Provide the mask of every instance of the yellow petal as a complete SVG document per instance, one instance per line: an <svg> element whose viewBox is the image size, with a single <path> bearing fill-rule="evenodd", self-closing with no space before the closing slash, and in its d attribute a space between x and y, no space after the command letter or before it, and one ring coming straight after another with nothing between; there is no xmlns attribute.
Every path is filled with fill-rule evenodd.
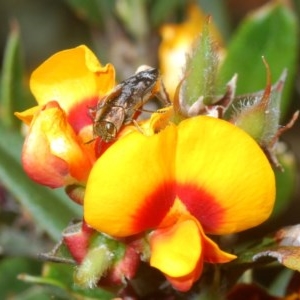
<svg viewBox="0 0 300 300"><path fill-rule="evenodd" d="M64 110L67 111L85 101L90 101L92 97L97 98L101 95L105 95L112 89L115 84L115 72L113 66L109 64L103 67L91 51L84 45L78 47L62 51L55 54L38 67L32 74L30 81L30 88L36 99L40 105L53 100L57 101Z"/></svg>
<svg viewBox="0 0 300 300"><path fill-rule="evenodd" d="M87 223L92 227L100 231L117 237L131 235L157 226L171 206L175 198L172 187L176 134L176 126L169 126L159 134L148 137L138 132L133 132L127 135L122 138L109 148L104 153L96 162L90 174L87 185L84 202L84 217Z"/></svg>
<svg viewBox="0 0 300 300"><path fill-rule="evenodd" d="M22 154L22 160L23 166L27 174L35 181L51 187L57 187L78 182L85 182L91 168L91 162L83 147L80 143L71 126L67 123L65 114L57 104L56 102L50 102L35 115L24 144Z"/></svg>
<svg viewBox="0 0 300 300"><path fill-rule="evenodd" d="M40 106L36 106L21 112L16 112L13 114L27 125L31 125L30 124L34 116L41 108Z"/></svg>
<svg viewBox="0 0 300 300"><path fill-rule="evenodd" d="M242 130L225 121L209 117L200 116L182 121L178 127L178 139L176 161L176 167L177 195L186 206L190 213L198 219L206 232L217 234L236 232L255 226L266 220L272 211L275 195L275 183L273 171L265 155L256 142Z"/></svg>
<svg viewBox="0 0 300 300"><path fill-rule="evenodd" d="M205 234L202 227L200 227L201 234L202 238L203 248L203 259L205 262L212 263L224 263L229 262L237 258L237 256L221 250L217 244L212 240L208 237Z"/></svg>
<svg viewBox="0 0 300 300"><path fill-rule="evenodd" d="M202 243L197 223L192 219L188 219L181 221L170 227L159 229L154 231L150 238L151 254L150 265L158 269L168 276L175 277L183 277L193 272L196 268L202 254Z"/></svg>

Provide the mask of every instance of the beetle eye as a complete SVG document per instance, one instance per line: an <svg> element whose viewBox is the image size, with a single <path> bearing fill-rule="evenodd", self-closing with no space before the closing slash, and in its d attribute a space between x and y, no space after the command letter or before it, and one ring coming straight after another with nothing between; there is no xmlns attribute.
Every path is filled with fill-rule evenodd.
<svg viewBox="0 0 300 300"><path fill-rule="evenodd" d="M106 121L103 121L95 123L94 128L94 134L97 136L101 137L103 141L108 142L112 140L116 137L118 131L116 126L111 122Z"/></svg>
<svg viewBox="0 0 300 300"><path fill-rule="evenodd" d="M115 125L113 123L105 121L101 121L97 127L97 131L96 133L101 137L103 141L108 142L109 142L115 138L117 134L117 129Z"/></svg>
<svg viewBox="0 0 300 300"><path fill-rule="evenodd" d="M107 135L112 137L113 139L116 136L117 132L116 126L112 123L110 122L106 122L105 127L106 133Z"/></svg>

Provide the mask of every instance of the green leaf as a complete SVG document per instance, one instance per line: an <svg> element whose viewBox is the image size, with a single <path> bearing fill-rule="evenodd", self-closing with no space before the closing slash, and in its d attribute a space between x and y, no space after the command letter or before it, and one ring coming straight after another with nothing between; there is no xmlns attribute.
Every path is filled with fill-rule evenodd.
<svg viewBox="0 0 300 300"><path fill-rule="evenodd" d="M8 39L5 50L3 61L3 67L1 76L0 89L0 98L1 104L0 117L2 122L8 127L18 124L18 120L12 115L15 110L19 111L24 109L27 101L22 101L27 98L29 91L25 89L23 82L23 64L21 50L19 33L19 29L16 23L12 23L12 28L10 33Z"/></svg>
<svg viewBox="0 0 300 300"><path fill-rule="evenodd" d="M27 210L29 211L39 227L44 230L56 241L61 238L61 232L68 224L72 219L81 217L81 207L75 204L62 193L62 191L56 191L36 184L30 180L24 172L20 160L23 138L16 132L7 130L0 123L0 178L2 183L23 206Z"/></svg>
<svg viewBox="0 0 300 300"><path fill-rule="evenodd" d="M54 300L52 299L59 300L71 300L68 298L69 299L64 298L54 297L53 293L50 292L47 288L39 286L34 286L29 288L25 291L14 296L13 300Z"/></svg>
<svg viewBox="0 0 300 300"><path fill-rule="evenodd" d="M65 0L78 16L85 20L89 23L93 25L103 25L108 19L112 17L111 13L114 5L115 1L92 0Z"/></svg>
<svg viewBox="0 0 300 300"><path fill-rule="evenodd" d="M47 263L44 267L43 275L42 277L36 276L32 276L24 274L21 277L21 279L27 282L31 282L31 283L48 285L50 290L55 294L61 298L66 299L83 299L95 299L108 300L113 298L111 293L109 293L100 288L95 288L93 289L89 288L85 289L78 286L74 285L73 278L74 267L70 265L62 264Z"/></svg>
<svg viewBox="0 0 300 300"><path fill-rule="evenodd" d="M260 90L265 86L265 68L260 57L264 56L271 69L272 77L277 79L285 68L289 71L285 89L283 93L283 100L281 104L282 113L284 114L288 108L291 85L293 82L297 64L296 64L298 48L297 21L292 11L284 5L283 1L273 1L268 5L264 6L245 19L241 24L228 46L228 52L219 72L218 77L220 84L220 88L224 88L224 86L232 77L236 72L238 75L237 90L237 94L243 94Z"/></svg>
<svg viewBox="0 0 300 300"><path fill-rule="evenodd" d="M47 247L47 243L45 243L45 239L43 239L39 236L31 234L33 232L24 231L23 229L12 226L1 224L0 236L1 254L3 255L27 257L34 257L38 253L45 251L45 247Z"/></svg>
<svg viewBox="0 0 300 300"><path fill-rule="evenodd" d="M288 286L291 281L293 274L294 274L292 270L288 269L283 269L276 277L271 284L271 285L268 290L269 290L270 294L279 296L283 297L285 296L285 292L283 291L286 291Z"/></svg>
<svg viewBox="0 0 300 300"><path fill-rule="evenodd" d="M156 0L157 1L152 1L152 4L150 10L150 20L152 25L153 23L153 26L158 26L169 17L172 12L177 8L184 3L182 0L170 0L166 1Z"/></svg>
<svg viewBox="0 0 300 300"><path fill-rule="evenodd" d="M124 25L132 36L140 40L146 38L149 30L148 25L147 15L146 2L145 0L120 0L116 2L116 11L119 17L122 21Z"/></svg>
<svg viewBox="0 0 300 300"><path fill-rule="evenodd" d="M284 171L279 170L275 170L276 186L276 197L275 206L271 216L271 220L279 216L288 208L291 203L293 199L293 193L295 192L297 173L297 166L296 159L293 153L285 148L288 148L284 143L280 143L277 147L277 153L278 159L283 168Z"/></svg>
<svg viewBox="0 0 300 300"><path fill-rule="evenodd" d="M0 263L0 299L8 299L9 295L11 297L16 294L20 293L28 288L28 284L18 280L17 277L19 273L24 272L30 272L35 274L39 273L41 268L40 263L34 260L25 258L4 258Z"/></svg>

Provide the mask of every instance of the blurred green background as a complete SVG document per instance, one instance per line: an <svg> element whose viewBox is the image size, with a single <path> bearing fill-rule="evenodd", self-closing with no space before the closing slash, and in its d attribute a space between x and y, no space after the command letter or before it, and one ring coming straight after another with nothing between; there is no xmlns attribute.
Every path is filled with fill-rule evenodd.
<svg viewBox="0 0 300 300"><path fill-rule="evenodd" d="M5 49L12 28L17 25L19 29L22 64L22 74L18 80L22 81L22 93L15 93L18 103L15 107L26 109L35 102L28 91L28 79L32 71L48 57L58 51L84 44L90 47L103 63L112 62L116 68L118 79L122 80L134 73L137 67L142 64L158 66L157 50L160 42L159 29L163 24L181 22L185 17L185 10L189 2L184 0L139 0L126 1L104 0L0 0L0 68L3 73ZM20 163L22 140L19 129L14 126L0 125L0 299L72 299L68 284L54 292L38 285L33 286L16 279L17 274L24 273L39 275L43 265L37 257L38 253L49 251L59 238L60 229L64 228L73 217L80 217L80 208L69 201L62 191L50 191L30 183L23 172ZM289 190L280 191L280 197L284 199L278 215L258 229L250 230L247 236L257 237L286 225L290 225L300 223L300 187L299 172L300 150L300 125L298 121L294 127L281 138L294 155L292 166L284 173L278 175L278 181ZM270 1L256 0L241 1L237 0L198 0L197 2L206 13L212 15L227 46L246 15ZM290 89L289 103L282 124L285 124L295 110L299 110L300 87L299 53L296 53L295 72ZM291 6L297 20L300 21L300 0L285 1L287 6ZM1 101L0 114L2 119L6 119L8 111ZM140 25L133 28L128 16L130 16ZM126 16L124 2L126 2L132 13ZM56 204L48 204L42 208L45 198ZM105 294L94 299L110 299ZM299 41L299 28L296 28ZM145 11L145 7L152 8ZM287 53L280 53L283 57ZM61 205L61 209L56 208Z"/></svg>

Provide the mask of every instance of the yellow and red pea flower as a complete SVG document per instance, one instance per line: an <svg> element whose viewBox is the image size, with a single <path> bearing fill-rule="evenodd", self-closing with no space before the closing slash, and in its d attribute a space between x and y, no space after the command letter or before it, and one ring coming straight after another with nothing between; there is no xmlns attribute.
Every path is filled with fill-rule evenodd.
<svg viewBox="0 0 300 300"><path fill-rule="evenodd" d="M98 159L90 173L86 189L84 203L84 217L86 222L95 229L117 238L121 238L138 234L145 233L149 240L151 252L150 265L162 271L175 288L182 291L187 291L200 276L204 262L217 263L228 262L236 257L223 251L205 234L228 234L238 232L256 226L266 220L272 211L275 195L275 184L273 171L265 155L256 142L242 130L225 121L209 117L199 116L184 120L177 126L171 124L159 133L148 136L138 131L129 133L112 146Z"/></svg>
<svg viewBox="0 0 300 300"><path fill-rule="evenodd" d="M39 106L17 115L31 126L23 148L22 161L29 176L39 183L53 187L57 187L78 182L87 182L84 203L84 218L86 223L94 229L118 239L144 234L149 241L151 253L149 259L150 265L162 271L173 286L182 291L188 290L201 274L204 262L221 263L231 261L236 256L222 251L206 234L225 234L237 232L257 225L267 219L272 210L275 194L274 174L266 157L255 141L240 129L225 121L209 117L200 116L187 119L176 125L171 123L156 134L148 130L147 135L135 130L126 133L97 159L94 146L85 143L93 138L91 119L88 115L88 107L94 104L114 86L114 68L110 65L102 67L86 47L83 46L57 53L37 69L33 74L31 80L31 88L38 101ZM149 120L150 127L159 124L160 120L156 120L154 125ZM168 123L164 119L162 128Z"/></svg>
<svg viewBox="0 0 300 300"><path fill-rule="evenodd" d="M53 55L34 71L30 79L30 88L38 103L37 106L21 113L15 114L28 125L29 129L22 152L22 163L27 174L36 182L54 188L76 183L85 183L91 168L96 159L94 143L86 143L93 139L92 124L92 119L89 115L88 108L96 105L99 99L107 94L115 86L115 72L113 66L109 64L102 66L92 52L85 46L80 46L75 48L61 51Z"/></svg>

